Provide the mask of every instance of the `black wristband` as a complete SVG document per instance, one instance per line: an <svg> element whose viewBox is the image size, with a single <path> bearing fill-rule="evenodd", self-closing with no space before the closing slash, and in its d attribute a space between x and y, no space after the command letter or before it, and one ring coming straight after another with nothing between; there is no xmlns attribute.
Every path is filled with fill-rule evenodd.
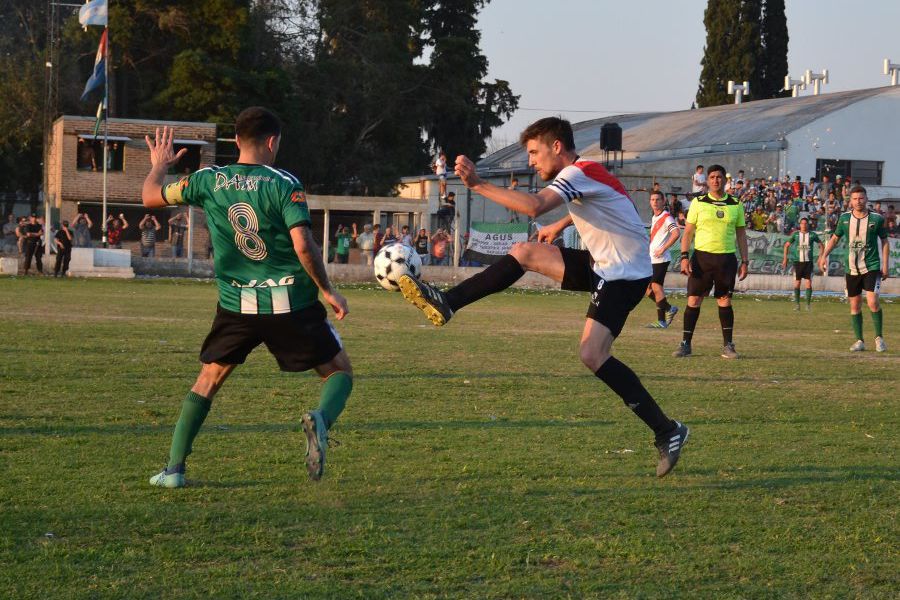
<svg viewBox="0 0 900 600"><path fill-rule="evenodd" d="M749 265L749 261L747 260L741 260L741 264L748 265Z"/></svg>
<svg viewBox="0 0 900 600"><path fill-rule="evenodd" d="M687 252L682 252L681 254L681 258L682 260L689 259L689 253Z"/></svg>

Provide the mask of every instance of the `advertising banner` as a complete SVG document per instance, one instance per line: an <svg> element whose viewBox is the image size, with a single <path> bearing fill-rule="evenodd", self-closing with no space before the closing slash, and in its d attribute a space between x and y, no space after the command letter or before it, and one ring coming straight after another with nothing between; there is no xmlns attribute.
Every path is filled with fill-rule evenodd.
<svg viewBox="0 0 900 600"><path fill-rule="evenodd" d="M513 244L519 242L526 242L528 238L528 223L495 223L473 222L469 231L469 237L464 255L464 259L470 263L492 264L509 252Z"/></svg>

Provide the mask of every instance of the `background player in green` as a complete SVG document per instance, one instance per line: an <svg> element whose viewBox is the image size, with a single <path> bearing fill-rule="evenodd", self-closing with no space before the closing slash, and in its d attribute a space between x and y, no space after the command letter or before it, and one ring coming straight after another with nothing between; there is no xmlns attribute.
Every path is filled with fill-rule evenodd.
<svg viewBox="0 0 900 600"><path fill-rule="evenodd" d="M800 290L801 280L806 280L806 308L808 312L811 308L813 266L815 261L813 244L819 244L820 255L824 246L816 232L809 230L809 220L804 216L800 221L799 230L794 232L784 244L782 268L786 268L789 249L792 245L796 248L792 253L795 278L794 287L794 310L798 312L800 305Z"/></svg>
<svg viewBox="0 0 900 600"><path fill-rule="evenodd" d="M857 340L850 348L851 352L865 351L862 330L861 299L862 290L866 290L866 300L872 315L875 334L876 351L881 352L887 351L883 335L883 313L878 301L881 281L889 276L889 246L887 230L884 217L867 209L867 191L861 186L856 186L850 190L850 211L841 214L834 232L819 259L820 269L827 274L827 257L842 237L846 236L848 241L848 261L846 267L846 286L851 315L851 323Z"/></svg>
<svg viewBox="0 0 900 600"><path fill-rule="evenodd" d="M723 166L713 165L708 168L707 183L709 192L692 200L681 242L681 272L688 276L687 288L688 300L684 315L683 339L677 351L672 354L676 357L686 357L692 354L691 342L703 299L712 289L717 302L724 343L721 357L730 359L739 358L732 339L734 318L731 298L737 276L742 280L746 278L748 269L748 249L743 206L739 200L724 191L726 173ZM736 248L740 249L742 259L739 269L735 255ZM688 254L693 240L694 244L693 255Z"/></svg>
<svg viewBox="0 0 900 600"><path fill-rule="evenodd" d="M181 156L173 152L173 129L156 130L155 141L146 136L152 166L142 190L144 206L154 208L187 203L204 208L212 242L219 299L216 317L201 350L201 370L185 401L173 435L167 467L149 480L152 485L171 488L184 486L185 460L216 394L232 371L261 343L265 344L284 372L314 369L324 380L319 408L304 414L301 421L307 440L307 467L310 478L317 481L323 473L328 430L340 414L353 387L350 361L318 298L319 291L340 321L348 312L347 301L330 286L320 251L311 235L309 211L301 183L292 175L272 167L279 148L281 123L273 113L259 106L243 110L236 120L236 143L240 151L238 163L223 167L207 167L164 187L166 172Z"/></svg>

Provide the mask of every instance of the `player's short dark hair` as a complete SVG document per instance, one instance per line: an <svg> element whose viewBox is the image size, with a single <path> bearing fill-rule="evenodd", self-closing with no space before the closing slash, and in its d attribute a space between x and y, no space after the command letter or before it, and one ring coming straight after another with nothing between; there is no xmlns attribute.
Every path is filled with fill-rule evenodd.
<svg viewBox="0 0 900 600"><path fill-rule="evenodd" d="M852 188L851 187L850 193L851 195L855 193L861 193L867 196L867 192L865 188L861 185L857 185Z"/></svg>
<svg viewBox="0 0 900 600"><path fill-rule="evenodd" d="M800 222L806 221L808 225L809 222L809 219L806 217L801 217L799 221Z"/></svg>
<svg viewBox="0 0 900 600"><path fill-rule="evenodd" d="M258 142L262 142L271 136L280 136L282 127L281 121L277 115L268 109L258 106L254 106L244 109L238 116L235 123L235 130L236 136L243 140Z"/></svg>
<svg viewBox="0 0 900 600"><path fill-rule="evenodd" d="M660 190L655 190L650 192L650 198L652 199L653 196L659 196L663 198L664 201L665 199L665 194Z"/></svg>
<svg viewBox="0 0 900 600"><path fill-rule="evenodd" d="M717 171L721 173L723 177L726 176L726 171L724 167L718 164L714 164L707 168L707 176Z"/></svg>
<svg viewBox="0 0 900 600"><path fill-rule="evenodd" d="M522 146L526 145L529 140L538 139L549 145L558 140L562 143L564 149L570 151L575 149L574 136L570 122L558 117L546 117L535 122L528 126L520 135L519 141Z"/></svg>

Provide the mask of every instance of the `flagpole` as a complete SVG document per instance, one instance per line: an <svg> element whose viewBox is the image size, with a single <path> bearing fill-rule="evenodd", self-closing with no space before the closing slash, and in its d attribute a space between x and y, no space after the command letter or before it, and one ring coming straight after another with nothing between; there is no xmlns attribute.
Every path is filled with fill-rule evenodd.
<svg viewBox="0 0 900 600"><path fill-rule="evenodd" d="M102 203L102 245L105 249L108 245L107 234L107 181L108 159L108 116L109 78L109 36L107 27L106 32L106 42L104 66L104 92L103 107L104 129L103 162Z"/></svg>

